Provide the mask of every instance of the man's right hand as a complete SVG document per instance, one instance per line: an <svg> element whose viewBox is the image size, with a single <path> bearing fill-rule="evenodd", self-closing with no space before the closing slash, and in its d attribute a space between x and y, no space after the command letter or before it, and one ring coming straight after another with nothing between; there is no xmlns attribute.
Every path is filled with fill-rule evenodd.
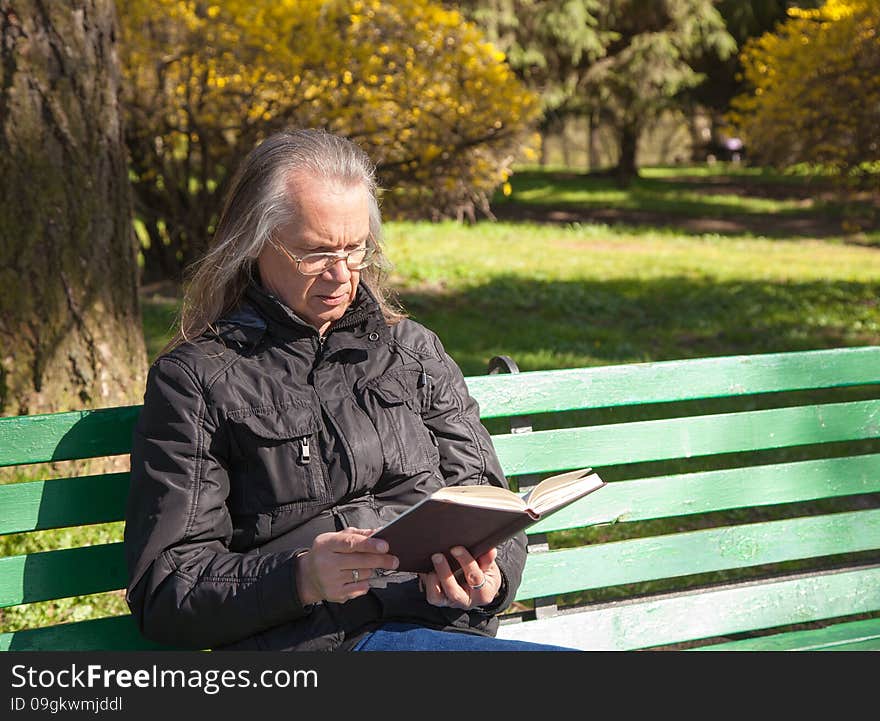
<svg viewBox="0 0 880 721"><path fill-rule="evenodd" d="M372 529L347 528L342 531L321 534L316 537L309 551L298 556L296 562L296 581L300 599L303 605L327 601L343 603L353 598L366 594L370 587L369 580L375 569L395 570L398 565L398 558L387 553L388 545L385 540L369 538Z"/></svg>

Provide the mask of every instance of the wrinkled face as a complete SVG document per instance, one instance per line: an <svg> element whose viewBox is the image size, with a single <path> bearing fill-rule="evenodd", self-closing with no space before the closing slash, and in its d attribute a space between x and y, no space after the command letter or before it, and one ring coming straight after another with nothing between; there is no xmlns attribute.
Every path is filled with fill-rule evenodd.
<svg viewBox="0 0 880 721"><path fill-rule="evenodd" d="M300 258L310 253L352 250L365 244L369 235L369 196L366 187L360 184L350 186L305 175L289 178L287 187L296 215L295 220L275 230L274 240L294 256ZM323 335L331 323L341 318L355 297L361 271L353 270L341 259L319 275L305 276L298 271L295 263L270 242L266 244L258 258L258 265L264 286L283 301L299 316L314 327Z"/></svg>

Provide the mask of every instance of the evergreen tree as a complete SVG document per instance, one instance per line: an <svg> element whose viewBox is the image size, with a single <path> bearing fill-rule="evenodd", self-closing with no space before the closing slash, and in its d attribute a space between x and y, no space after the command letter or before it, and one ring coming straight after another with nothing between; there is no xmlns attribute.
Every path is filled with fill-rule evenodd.
<svg viewBox="0 0 880 721"><path fill-rule="evenodd" d="M545 2L526 0L476 0L459 3L470 17L487 29L487 33L509 57L510 66L534 89L542 93L545 130L567 114L583 114L610 124L615 130L620 150L616 175L624 185L637 173L635 156L641 131L666 110L680 108L682 90L697 86L704 78L690 65L694 59L711 49L723 59L732 53L736 46L712 0L549 0Z"/></svg>
<svg viewBox="0 0 880 721"><path fill-rule="evenodd" d="M540 92L544 114L541 129L545 131L556 129L567 116L583 114L588 108L583 90L585 74L596 60L604 55L614 33L598 28L598 14L602 4L599 0L565 0L550 2L543 0L475 0L458 4L467 15L485 30L487 37L506 53L509 64L529 87Z"/></svg>
<svg viewBox="0 0 880 721"><path fill-rule="evenodd" d="M724 22L711 0L609 0L599 15L600 27L614 31L615 38L606 49L606 54L593 65L586 77L585 90L594 107L600 108L613 125L618 136L619 158L615 173L620 183L625 186L637 173L636 154L639 137L645 126L666 110L681 110L681 91L697 86L704 78L690 65L694 58L710 47L722 58L735 50L734 40L725 29Z"/></svg>
<svg viewBox="0 0 880 721"><path fill-rule="evenodd" d="M740 53L721 55L712 47L698 54L691 64L694 69L705 76L705 81L694 87L685 90L681 98L684 111L691 121L705 114L710 120L710 138L702 137L693 121L691 127L695 157L701 157L718 147L725 124L723 119L733 97L745 90ZM718 10L724 20L727 30L734 39L738 48L742 49L748 40L772 31L787 18L787 10L792 7L806 8L818 8L824 0L720 0L717 4Z"/></svg>

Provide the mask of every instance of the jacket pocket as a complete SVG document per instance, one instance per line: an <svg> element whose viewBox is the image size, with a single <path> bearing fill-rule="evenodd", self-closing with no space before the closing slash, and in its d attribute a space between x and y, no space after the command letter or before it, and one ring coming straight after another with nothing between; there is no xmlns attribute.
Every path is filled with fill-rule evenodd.
<svg viewBox="0 0 880 721"><path fill-rule="evenodd" d="M393 476L410 474L435 467L439 461L437 445L432 434L426 426L421 415L422 395L418 384L421 368L404 366L365 383L363 387L363 402L368 414L373 421L382 443L385 471Z"/></svg>
<svg viewBox="0 0 880 721"><path fill-rule="evenodd" d="M236 409L227 413L233 449L233 464L231 497L235 506L245 512L277 512L280 508L316 505L326 503L330 496L319 446L320 418L315 408L308 403L291 400L280 404Z"/></svg>

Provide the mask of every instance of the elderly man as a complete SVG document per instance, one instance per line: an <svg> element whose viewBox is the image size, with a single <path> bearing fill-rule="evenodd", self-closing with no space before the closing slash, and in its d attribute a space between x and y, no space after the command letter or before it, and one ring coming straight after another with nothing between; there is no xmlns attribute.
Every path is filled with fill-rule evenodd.
<svg viewBox="0 0 880 721"><path fill-rule="evenodd" d="M195 269L181 310L178 333L151 368L134 442L125 538L130 575L127 599L145 637L177 647L293 650L408 649L547 649L552 647L495 640L496 615L510 604L521 577L526 547L522 534L475 559L462 547L449 548L461 568L452 569L441 552L429 574L393 573L397 562L385 543L368 534L436 490L450 484L507 484L461 373L435 335L391 304L383 282L385 265L373 167L366 155L349 141L321 131L296 129L269 137L247 157L235 177L210 250Z"/></svg>

